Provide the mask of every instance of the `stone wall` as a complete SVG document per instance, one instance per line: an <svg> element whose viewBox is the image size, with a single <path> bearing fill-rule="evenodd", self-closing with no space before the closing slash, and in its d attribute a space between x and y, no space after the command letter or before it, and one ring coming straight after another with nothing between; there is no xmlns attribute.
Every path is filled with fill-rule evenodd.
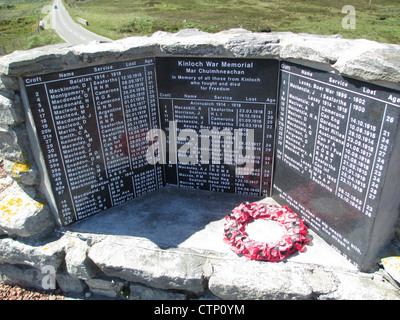
<svg viewBox="0 0 400 320"><path fill-rule="evenodd" d="M46 266L51 266L56 272L56 283L64 292L81 293L88 291L114 297L129 291L132 298L184 299L190 297L207 294L209 289L220 298L244 298L248 288L244 284L240 290L235 279L222 272L224 263L219 260L193 252L173 252L155 247L146 251L141 250L141 240L114 236L98 235L82 236L77 233L63 230L58 227L44 197L40 192L40 166L36 163L26 127L26 120L20 93L19 77L66 70L116 61L122 61L142 57L173 56L241 57L282 59L337 73L353 78L400 90L400 45L384 44L366 40L348 40L335 36L326 36L286 33L253 33L240 29L211 34L189 29L173 34L158 32L150 37L135 37L108 43L95 43L77 46L59 45L39 48L28 51L18 51L0 58L0 270L0 280L41 289L51 273L44 272ZM282 273L298 272L307 285L295 288L287 277L280 288L260 288L251 294L251 298L310 298L318 296L332 298L353 298L336 274L329 272L324 275L324 286L317 278L328 271L313 272L309 269L295 270L290 266L284 266ZM376 298L397 297L379 287L376 292ZM363 286L369 281L373 281L373 277L363 275L353 279ZM267 276L268 270L277 266L268 266L262 273ZM148 264L154 259L158 261L157 265ZM238 266L238 274L245 272ZM337 292L346 292L341 297Z"/></svg>

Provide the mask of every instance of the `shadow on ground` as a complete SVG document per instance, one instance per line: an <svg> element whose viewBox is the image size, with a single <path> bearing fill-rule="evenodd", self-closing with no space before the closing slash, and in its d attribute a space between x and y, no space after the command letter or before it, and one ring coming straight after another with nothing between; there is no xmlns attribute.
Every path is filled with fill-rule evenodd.
<svg viewBox="0 0 400 320"><path fill-rule="evenodd" d="M130 236L146 238L164 249L177 247L185 241L214 222L219 221L218 230L211 231L213 238L222 240L223 231L221 221L234 208L244 201L258 201L263 198L246 195L222 193L173 187L165 187L108 210L102 213L72 225L68 230L79 232L97 233L122 236Z"/></svg>

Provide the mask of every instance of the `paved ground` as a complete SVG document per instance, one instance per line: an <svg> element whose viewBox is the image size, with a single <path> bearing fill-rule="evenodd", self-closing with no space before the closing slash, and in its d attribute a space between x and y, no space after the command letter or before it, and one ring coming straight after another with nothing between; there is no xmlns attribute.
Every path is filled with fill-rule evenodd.
<svg viewBox="0 0 400 320"><path fill-rule="evenodd" d="M211 252L232 258L236 256L222 240L223 236L224 217L230 213L233 208L243 202L261 201L259 197L203 191L182 188L166 187L153 192L127 203L111 209L71 226L70 231L94 233L141 238L151 241L162 249L175 248L188 248L197 250L201 252ZM351 271L356 271L355 267L313 232L309 231L313 238L312 245L307 247L306 252L289 257L288 261L299 263L312 264L333 268L345 269ZM249 235L253 240L271 241L275 233L277 240L281 236L279 228L273 225L266 225L261 221L255 221L253 228L249 229ZM262 200L275 203L271 198Z"/></svg>

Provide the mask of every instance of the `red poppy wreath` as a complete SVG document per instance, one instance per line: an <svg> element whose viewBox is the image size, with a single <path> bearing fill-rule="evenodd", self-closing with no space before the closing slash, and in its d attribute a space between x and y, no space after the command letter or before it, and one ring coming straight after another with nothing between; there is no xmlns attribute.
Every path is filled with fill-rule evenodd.
<svg viewBox="0 0 400 320"><path fill-rule="evenodd" d="M250 260L263 260L271 262L278 262L298 251L301 252L305 250L305 246L310 240L307 236L307 228L304 223L303 219L299 219L297 214L285 205L281 207L274 205L263 203L252 203L246 202L233 209L231 214L225 217L224 232L224 240L236 254L241 254ZM271 243L265 243L253 240L249 238L245 230L246 226L257 219L271 220L277 222L286 229L286 233L278 241Z"/></svg>

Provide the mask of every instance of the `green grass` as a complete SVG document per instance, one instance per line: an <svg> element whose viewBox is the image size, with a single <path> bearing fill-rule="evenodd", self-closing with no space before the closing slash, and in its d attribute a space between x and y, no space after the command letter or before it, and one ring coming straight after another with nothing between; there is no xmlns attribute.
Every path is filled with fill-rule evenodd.
<svg viewBox="0 0 400 320"><path fill-rule="evenodd" d="M358 0L354 1L346 0L280 0L174 0L88 0L84 1L70 0L64 0L72 16L76 18L80 17L89 21L89 29L104 36L114 39L118 39L135 35L149 35L159 30L173 32L186 28L196 28L209 32L217 32L231 28L241 27L253 31L288 31L331 35L340 34L346 38L364 38L383 42L400 43L400 0ZM356 10L356 30L342 28L342 20L345 15L341 12L344 5L353 5Z"/></svg>
<svg viewBox="0 0 400 320"><path fill-rule="evenodd" d="M52 30L41 30L38 33L38 16L40 20L45 17L45 13L40 12L45 5L50 5L53 0L0 0L0 55L12 52L19 49L23 50L46 45L63 42L63 40Z"/></svg>
<svg viewBox="0 0 400 320"><path fill-rule="evenodd" d="M346 38L362 38L391 43L400 43L400 0L296 0L78 0L64 0L67 8L75 19L80 17L89 21L89 30L112 39L120 39L128 36L149 35L159 30L173 32L188 28L194 28L213 33L228 29L241 27L255 32L286 31L332 35L339 34ZM51 5L52 0L0 0L0 55L19 49L26 49L64 41L52 30L44 30L37 32L38 10L40 20L46 15L40 11L46 5ZM344 16L341 11L344 5L353 5L356 10L356 29L343 29L341 23Z"/></svg>

